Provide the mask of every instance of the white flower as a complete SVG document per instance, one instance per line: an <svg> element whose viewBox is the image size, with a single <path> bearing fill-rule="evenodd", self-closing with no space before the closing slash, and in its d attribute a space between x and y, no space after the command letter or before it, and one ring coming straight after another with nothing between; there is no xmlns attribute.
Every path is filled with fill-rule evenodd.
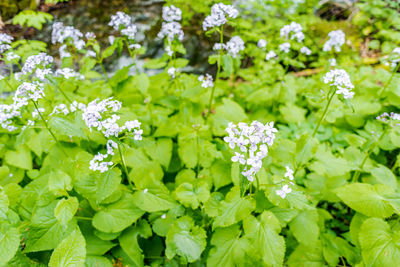
<svg viewBox="0 0 400 267"><path fill-rule="evenodd" d="M165 50L170 57L172 57L172 56L174 52L173 50L172 52L171 46L167 45L169 46L166 46Z"/></svg>
<svg viewBox="0 0 400 267"><path fill-rule="evenodd" d="M125 28L126 28L132 24L132 20L130 16L123 12L119 11L116 14L111 16L111 20L108 25L112 27L116 30L118 31L121 30L121 26L123 26Z"/></svg>
<svg viewBox="0 0 400 267"><path fill-rule="evenodd" d="M294 178L293 173L294 175L294 171L288 166L284 166L286 167L286 172L284 176L285 177L290 179L291 180L295 179Z"/></svg>
<svg viewBox="0 0 400 267"><path fill-rule="evenodd" d="M175 77L177 70L176 68L172 67L170 68L169 68L167 72L170 77L171 75L171 78L175 78Z"/></svg>
<svg viewBox="0 0 400 267"><path fill-rule="evenodd" d="M8 54L7 52L6 58L7 56L7 61L19 60L20 58L21 57L13 52L9 52Z"/></svg>
<svg viewBox="0 0 400 267"><path fill-rule="evenodd" d="M345 42L345 33L341 30L337 30L335 31L331 31L328 35L330 39L327 40L323 47L323 51L331 51L332 47L334 47L337 52L340 52L341 51L341 47Z"/></svg>
<svg viewBox="0 0 400 267"><path fill-rule="evenodd" d="M115 40L115 36L111 35L108 37L109 44L110 43L112 45L113 45Z"/></svg>
<svg viewBox="0 0 400 267"><path fill-rule="evenodd" d="M226 5L222 3L217 3L219 4L214 4L211 9L211 15L207 16L204 21L203 24L203 30L206 30L205 31L209 28L218 27L225 24L227 21L227 17L233 18L237 17L239 13L237 9L236 9L231 5Z"/></svg>
<svg viewBox="0 0 400 267"><path fill-rule="evenodd" d="M9 35L4 33L0 33L0 43L2 44L7 43L5 44L10 44L13 40L14 38L13 37Z"/></svg>
<svg viewBox="0 0 400 267"><path fill-rule="evenodd" d="M45 67L51 63L53 62L53 57L50 56L45 53L39 53L41 54L29 56L26 60L24 65L21 71L23 75L33 73L34 70L38 67Z"/></svg>
<svg viewBox="0 0 400 267"><path fill-rule="evenodd" d="M213 87L213 79L211 75L210 74L206 74L204 77L204 75L200 75L198 78L198 80L202 82L202 85L200 85L204 88L209 88Z"/></svg>
<svg viewBox="0 0 400 267"><path fill-rule="evenodd" d="M309 47L304 46L300 49L300 52L306 55L310 55L312 51L308 48Z"/></svg>
<svg viewBox="0 0 400 267"><path fill-rule="evenodd" d="M96 58L97 56L97 54L92 50L87 50L86 54L87 56Z"/></svg>
<svg viewBox="0 0 400 267"><path fill-rule="evenodd" d="M98 154L94 156L94 158L88 163L90 164L89 169L95 171L99 171L102 173L108 171L109 167L113 165L113 162L108 162L102 161L109 156L108 154L104 154L98 153Z"/></svg>
<svg viewBox="0 0 400 267"><path fill-rule="evenodd" d="M286 53L289 53L291 45L292 44L285 42L287 43L280 44L279 47L280 51L282 51Z"/></svg>
<svg viewBox="0 0 400 267"><path fill-rule="evenodd" d="M238 56L240 51L243 51L245 47L244 44L243 40L238 36L233 36L235 37L232 37L230 41L229 41L225 44L218 43L214 44L213 50L226 50L231 56L236 57Z"/></svg>
<svg viewBox="0 0 400 267"><path fill-rule="evenodd" d="M62 22L57 22L53 24L52 33L52 43L55 44L59 43L64 45L66 41L71 40L71 44L77 49L79 50L85 47L85 42L81 39L84 35L78 30L71 26L64 26Z"/></svg>
<svg viewBox="0 0 400 267"><path fill-rule="evenodd" d="M60 105L56 105L53 110L52 113L49 114L49 116L53 116L51 115L56 114L63 113L64 115L68 115L70 112L69 110L65 104L58 104Z"/></svg>
<svg viewBox="0 0 400 267"><path fill-rule="evenodd" d="M96 37L95 33L91 32L87 32L85 35L85 38L88 39L95 39Z"/></svg>
<svg viewBox="0 0 400 267"><path fill-rule="evenodd" d="M335 67L337 63L335 58L331 58L330 60L329 58L329 62L330 66L334 67L334 65Z"/></svg>
<svg viewBox="0 0 400 267"><path fill-rule="evenodd" d="M180 21L182 17L182 11L178 8L173 5L169 6L164 6L162 10L162 17L165 21L169 22L176 21Z"/></svg>
<svg viewBox="0 0 400 267"><path fill-rule="evenodd" d="M134 25L130 25L124 29L121 30L121 34L125 36L129 39L135 39L135 35L137 32L137 27Z"/></svg>
<svg viewBox="0 0 400 267"><path fill-rule="evenodd" d="M323 76L324 83L331 85L329 86L334 86L337 88L336 93L338 94L342 94L345 99L351 98L354 96L354 92L350 91L354 88L354 86L351 81L349 76L345 70L341 69L334 69L325 74L324 78Z"/></svg>
<svg viewBox="0 0 400 267"><path fill-rule="evenodd" d="M230 123L226 129L228 136L224 137L224 141L228 143L230 148L234 149L237 146L242 153L235 152L235 156L230 159L234 162L238 162L245 166L242 173L249 181L253 181L255 174L262 168L262 160L268 155L268 146L272 145L275 138L275 132L277 132L272 122L265 124L265 125L257 121L254 121L249 125L245 123L240 123L237 125Z"/></svg>
<svg viewBox="0 0 400 267"><path fill-rule="evenodd" d="M277 190L276 189L276 194L282 198L283 199L285 198L287 194L288 194L293 190L287 185L285 185L281 188L283 189Z"/></svg>
<svg viewBox="0 0 400 267"><path fill-rule="evenodd" d="M64 69L60 69L56 70L55 75L59 76L63 76L66 79L75 78L83 80L84 78L84 76L79 73L75 72L73 69L67 68L62 68Z"/></svg>
<svg viewBox="0 0 400 267"><path fill-rule="evenodd" d="M31 100L36 101L39 99L43 98L44 94L43 89L44 84L35 81L31 83L27 82L22 83L17 89L14 96L14 101L19 102L17 101L22 101L23 103L27 103L27 100Z"/></svg>
<svg viewBox="0 0 400 267"><path fill-rule="evenodd" d="M292 40L296 38L298 42L302 42L303 41L305 37L302 31L302 26L299 24L295 22L292 22L292 23L281 28L280 32L280 36L286 38L287 40L292 32L293 32L293 35L289 38Z"/></svg>
<svg viewBox="0 0 400 267"><path fill-rule="evenodd" d="M276 57L277 56L275 52L273 51L271 51L267 53L266 58L267 61L271 59Z"/></svg>
<svg viewBox="0 0 400 267"><path fill-rule="evenodd" d="M117 149L118 147L117 143L111 140L108 140L106 146L107 150L107 154L110 155L114 155L114 149Z"/></svg>
<svg viewBox="0 0 400 267"><path fill-rule="evenodd" d="M162 27L159 33L158 32L158 37L161 38L167 37L170 41L174 40L175 36L178 40L182 41L184 36L184 34L182 30L181 24L173 21L174 22L164 22L162 23Z"/></svg>
<svg viewBox="0 0 400 267"><path fill-rule="evenodd" d="M376 117L376 119L385 123L389 123L391 127L398 126L400 125L400 115L399 113L391 112L390 114L386 112L384 112L384 113Z"/></svg>
<svg viewBox="0 0 400 267"><path fill-rule="evenodd" d="M260 39L257 44L258 47L261 48L265 48L267 44L267 41L263 39Z"/></svg>

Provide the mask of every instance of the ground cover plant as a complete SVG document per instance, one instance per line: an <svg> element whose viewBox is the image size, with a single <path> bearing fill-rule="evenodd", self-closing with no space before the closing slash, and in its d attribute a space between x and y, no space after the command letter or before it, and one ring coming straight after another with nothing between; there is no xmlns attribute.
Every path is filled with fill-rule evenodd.
<svg viewBox="0 0 400 267"><path fill-rule="evenodd" d="M149 57L145 46L136 40L140 30L128 10L120 11L110 17L108 25L108 43L99 42L96 32L82 32L73 25L66 25L44 12L24 11L14 18L14 23L40 30L45 23L51 25L51 44L36 40L16 39L5 33L0 34L1 59L6 70L0 78L2 98L0 108L0 266L360 266L400 266L400 197L398 181L400 162L400 43L400 7L398 1L382 0L357 2L349 8L345 18L325 17L317 15L318 1L259 1L227 2L174 0L164 3L157 26L157 39L163 52ZM201 36L196 49L209 50L207 68L195 68L186 50L187 32ZM131 58L130 64L112 72L106 65L123 54Z"/></svg>

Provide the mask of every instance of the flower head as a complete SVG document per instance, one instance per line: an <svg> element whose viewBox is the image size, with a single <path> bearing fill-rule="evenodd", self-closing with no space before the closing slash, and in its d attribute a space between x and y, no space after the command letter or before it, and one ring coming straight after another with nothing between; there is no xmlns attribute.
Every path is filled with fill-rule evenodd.
<svg viewBox="0 0 400 267"><path fill-rule="evenodd" d="M326 42L323 47L323 51L331 51L332 47L338 52L342 51L341 50L341 46L345 43L345 33L341 30L335 30L337 31L332 31L328 34L329 38Z"/></svg>
<svg viewBox="0 0 400 267"><path fill-rule="evenodd" d="M298 42L302 42L303 41L305 37L302 31L302 26L299 24L295 22L291 22L293 23L286 25L280 29L280 36L286 38L284 39L289 39L289 36L291 40L296 39L297 39ZM290 37L290 33L294 33L291 35Z"/></svg>
<svg viewBox="0 0 400 267"><path fill-rule="evenodd" d="M334 69L325 74L324 78L323 76L324 83L331 85L329 86L334 86L337 88L336 93L338 94L342 94L345 99L351 98L354 96L354 92L350 91L354 88L354 86L351 81L349 76L345 70L341 69Z"/></svg>
<svg viewBox="0 0 400 267"><path fill-rule="evenodd" d="M165 21L169 22L176 21L180 21L182 17L182 11L178 8L173 5L169 6L164 6L162 10L162 17Z"/></svg>
<svg viewBox="0 0 400 267"><path fill-rule="evenodd" d="M200 85L204 88L209 88L213 87L213 79L211 75L210 74L206 74L204 77L204 75L200 75L198 78L198 80L202 82L202 85Z"/></svg>
<svg viewBox="0 0 400 267"><path fill-rule="evenodd" d="M211 11L211 15L207 16L203 22L203 30L206 30L205 31L209 28L220 27L218 26L224 25L227 21L227 17L232 18L236 18L239 14L238 10L231 5L226 5L222 3L217 3L212 6Z"/></svg>

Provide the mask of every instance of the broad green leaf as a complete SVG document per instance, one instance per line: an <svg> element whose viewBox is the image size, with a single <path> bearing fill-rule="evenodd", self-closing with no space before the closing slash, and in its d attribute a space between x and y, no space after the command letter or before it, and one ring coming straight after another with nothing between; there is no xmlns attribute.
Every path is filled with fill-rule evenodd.
<svg viewBox="0 0 400 267"><path fill-rule="evenodd" d="M144 212L136 206L133 197L129 194L125 194L120 200L116 202L106 206L100 211L95 214L92 222L94 227L99 230L106 233L112 233L119 232L123 230L128 227L144 214Z"/></svg>
<svg viewBox="0 0 400 267"><path fill-rule="evenodd" d="M206 233L204 229L198 226L195 226L193 220L189 216L185 216L177 219L168 232L166 239L166 256L171 260L176 254L184 258L189 262L193 262L200 259L201 254L206 246Z"/></svg>
<svg viewBox="0 0 400 267"><path fill-rule="evenodd" d="M241 232L238 225L234 225L226 228L220 228L216 229L212 236L211 243L211 249L208 255L207 260L207 266L223 267L246 266L252 266L250 265L246 265L249 251L251 250L251 245L248 239L240 237Z"/></svg>
<svg viewBox="0 0 400 267"><path fill-rule="evenodd" d="M49 182L49 188L51 192L58 196L66 196L69 194L66 192L72 190L71 179L69 175L61 170L55 170L55 171L50 172L48 184Z"/></svg>
<svg viewBox="0 0 400 267"><path fill-rule="evenodd" d="M285 252L285 242L283 236L280 236L279 233L281 229L280 224L278 220L272 212L266 211L260 215L258 219L252 216L250 216L244 219L243 224L246 235L253 247L258 253L257 254L261 256L263 261L266 266L282 266L284 258Z"/></svg>
<svg viewBox="0 0 400 267"><path fill-rule="evenodd" d="M361 247L361 253L365 266L400 266L400 233L398 230L394 231L390 229L388 223L381 219L375 218L369 218L363 222L359 234L359 240Z"/></svg>
<svg viewBox="0 0 400 267"><path fill-rule="evenodd" d="M17 251L19 247L20 243L20 234L17 228L11 227L4 223L3 222L0 226L0 266L4 265L13 258Z"/></svg>
<svg viewBox="0 0 400 267"><path fill-rule="evenodd" d="M67 118L62 117L58 116L52 116L49 120L48 124L50 128L55 134L59 135L74 136L72 137L86 138L85 134L81 125L77 120L73 121Z"/></svg>
<svg viewBox="0 0 400 267"><path fill-rule="evenodd" d="M51 267L66 267L70 266L83 267L85 262L86 254L85 244L85 240L82 235L79 231L75 231L70 234L67 238L62 241L53 252L50 258L49 265Z"/></svg>
<svg viewBox="0 0 400 267"><path fill-rule="evenodd" d="M193 208L191 209L196 209L200 204L205 202L209 199L210 195L210 193L207 182L202 181L198 181L194 184L188 183L184 183L178 186L178 187L175 192L177 200L181 202L184 206L189 207Z"/></svg>
<svg viewBox="0 0 400 267"><path fill-rule="evenodd" d="M84 266L87 267L113 267L113 265L109 259L105 257L99 256L87 255L86 258Z"/></svg>
<svg viewBox="0 0 400 267"><path fill-rule="evenodd" d="M54 18L51 14L43 12L31 10L24 10L16 15L13 19L13 25L18 24L22 26L33 27L37 29L41 30L43 26L47 21L50 21Z"/></svg>
<svg viewBox="0 0 400 267"><path fill-rule="evenodd" d="M317 267L326 266L326 264L323 256L321 243L319 242L316 246L310 247L307 246L302 244L298 245L294 251L290 255L288 259L287 263L289 267Z"/></svg>
<svg viewBox="0 0 400 267"><path fill-rule="evenodd" d="M118 239L121 247L124 251L135 264L135 266L144 266L144 257L143 252L141 248L138 243L138 237L141 236L145 238L150 237L152 233L149 225L146 220L141 220L136 226L126 229Z"/></svg>
<svg viewBox="0 0 400 267"><path fill-rule="evenodd" d="M61 224L66 225L73 217L77 211L79 206L78 198L74 197L70 197L67 199L61 199L57 204L57 205L54 210L54 214L57 219Z"/></svg>
<svg viewBox="0 0 400 267"><path fill-rule="evenodd" d="M317 211L313 210L303 211L299 212L297 216L289 223L290 229L298 241L300 243L309 246L314 246L318 239L319 234L318 219L318 215Z"/></svg>
<svg viewBox="0 0 400 267"><path fill-rule="evenodd" d="M179 135L178 140L178 153L180 158L185 165L189 168L193 168L197 165L199 160L198 155L198 138L197 138L195 133L190 133L188 134L183 134Z"/></svg>
<svg viewBox="0 0 400 267"><path fill-rule="evenodd" d="M0 218L1 220L5 220L7 219L7 215L9 208L9 199L7 195L4 191L3 188L0 187Z"/></svg>
<svg viewBox="0 0 400 267"><path fill-rule="evenodd" d="M255 203L252 199L246 198L241 198L239 192L239 187L233 187L231 191L227 194L225 200L220 202L218 215L215 219L213 226L213 230L217 227L224 227L229 226L237 222L246 218L255 208Z"/></svg>
<svg viewBox="0 0 400 267"><path fill-rule="evenodd" d="M238 123L236 122L246 121L247 117L243 109L239 104L228 98L224 98L222 101L223 103L219 105L215 108L215 113L212 117L213 128L212 128L215 135L222 136L226 134L225 130L229 122Z"/></svg>
<svg viewBox="0 0 400 267"><path fill-rule="evenodd" d="M12 151L12 150L7 151L4 157L5 162L10 165L19 168L28 170L32 169L32 158L30 150L25 147L26 146L20 146L22 147L18 147L16 151Z"/></svg>
<svg viewBox="0 0 400 267"><path fill-rule="evenodd" d="M134 203L142 210L149 212L154 212L167 210L176 207L176 203L170 194L169 190L165 186L164 184L156 180L152 180L148 181L142 181L142 184L136 183L137 186L140 190L134 193L133 198Z"/></svg>
<svg viewBox="0 0 400 267"><path fill-rule="evenodd" d="M394 211L392 206L385 200L385 195L389 195L393 192L392 188L385 185L379 185L381 184L374 185L359 183L352 183L354 184L349 184L337 189L336 192L339 198L341 198L343 202L351 208L355 210L368 216L382 218L386 218L392 215Z"/></svg>
<svg viewBox="0 0 400 267"><path fill-rule="evenodd" d="M157 161L163 166L166 168L169 166L172 154L172 140L169 138L160 138L154 143L150 146L146 146L145 148L146 152L152 159Z"/></svg>

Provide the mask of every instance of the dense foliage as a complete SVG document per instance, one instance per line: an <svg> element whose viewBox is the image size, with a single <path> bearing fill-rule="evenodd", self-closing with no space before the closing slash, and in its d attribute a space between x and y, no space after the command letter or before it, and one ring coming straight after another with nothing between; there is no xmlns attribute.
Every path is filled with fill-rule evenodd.
<svg viewBox="0 0 400 267"><path fill-rule="evenodd" d="M143 66L138 64L146 54L146 48L134 40L138 32L134 19L120 11L109 19L110 42L106 47L96 39L96 33L82 33L71 25L64 25L55 19L52 23L52 45L36 40L16 40L5 34L0 34L2 59L9 72L1 77L0 134L0 266L329 266L400 266L400 196L398 179L400 164L400 76L398 72L400 61L400 17L398 1L385 0L361 1L352 6L348 19L316 16L317 1L251 1L235 6L207 1L174 0L166 2L158 25L158 39L163 45L163 54L147 59ZM201 36L198 46L210 47L208 74L190 66L191 58L186 57L187 31ZM47 13L24 11L14 18L13 23L39 29L53 17ZM123 54L128 55L133 63L109 74L105 62ZM59 49L59 53L49 56L50 47Z"/></svg>

